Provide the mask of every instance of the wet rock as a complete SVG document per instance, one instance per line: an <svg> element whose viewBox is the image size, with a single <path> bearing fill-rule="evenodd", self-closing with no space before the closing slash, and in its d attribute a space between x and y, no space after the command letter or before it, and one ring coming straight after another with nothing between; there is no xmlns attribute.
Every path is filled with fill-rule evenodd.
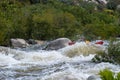
<svg viewBox="0 0 120 80"><path fill-rule="evenodd" d="M28 39L30 40L27 40L28 44L34 45L39 44L37 45L42 45L46 43L46 41L36 40L32 39Z"/></svg>
<svg viewBox="0 0 120 80"><path fill-rule="evenodd" d="M67 38L59 38L55 40L54 40L49 43L48 44L46 48L44 49L49 50L57 50L61 48L63 48L69 45L69 43L73 42L69 39Z"/></svg>
<svg viewBox="0 0 120 80"><path fill-rule="evenodd" d="M19 49L19 50L26 51L33 51L40 50L44 50L47 44L42 45L36 44L35 45L31 45L28 47Z"/></svg>
<svg viewBox="0 0 120 80"><path fill-rule="evenodd" d="M16 48L23 48L29 46L29 44L23 39L22 39L16 38L18 39L12 39L10 40L13 47Z"/></svg>
<svg viewBox="0 0 120 80"><path fill-rule="evenodd" d="M101 5L107 4L107 1L105 0L96 0L99 4L103 4Z"/></svg>
<svg viewBox="0 0 120 80"><path fill-rule="evenodd" d="M116 10L120 13L120 4L118 5L117 6ZM120 38L120 35L119 36Z"/></svg>
<svg viewBox="0 0 120 80"><path fill-rule="evenodd" d="M100 80L100 78L98 76L92 75L88 77L87 80Z"/></svg>
<svg viewBox="0 0 120 80"><path fill-rule="evenodd" d="M42 45L46 43L46 41L36 40L35 41L36 43L40 45Z"/></svg>
<svg viewBox="0 0 120 80"><path fill-rule="evenodd" d="M32 44L33 45L38 43L33 39L29 39L27 42L29 43L27 44Z"/></svg>

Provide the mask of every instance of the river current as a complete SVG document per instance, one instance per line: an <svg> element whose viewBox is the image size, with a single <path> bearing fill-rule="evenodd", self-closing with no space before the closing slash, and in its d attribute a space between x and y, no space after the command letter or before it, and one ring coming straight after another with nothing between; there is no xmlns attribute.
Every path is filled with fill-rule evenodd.
<svg viewBox="0 0 120 80"><path fill-rule="evenodd" d="M90 76L94 76L98 77L98 80L102 80L99 77L99 71L104 69L107 68L111 70L116 73L119 72L120 72L120 66L105 62L99 63L94 63L91 61L94 56L96 51L105 49L105 46L100 45L94 46L96 45L87 44L83 42L79 42L81 43L77 43L74 45L70 46L57 50L48 51L42 50L36 49L38 50L28 50L24 51L20 50L15 50L9 49L6 53L0 52L0 80L88 80L86 79Z"/></svg>

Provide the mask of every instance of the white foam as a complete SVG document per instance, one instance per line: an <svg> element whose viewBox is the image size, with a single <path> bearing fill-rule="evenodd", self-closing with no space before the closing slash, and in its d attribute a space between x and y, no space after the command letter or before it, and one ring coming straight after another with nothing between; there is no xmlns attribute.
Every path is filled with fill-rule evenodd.
<svg viewBox="0 0 120 80"><path fill-rule="evenodd" d="M94 54L99 51L103 51L104 49L104 47L100 45L90 44L86 44L85 42L82 42L78 43L74 44L76 45L69 46L59 50L61 52L63 52L61 53L67 56L72 57L83 55L87 55L88 56L90 54Z"/></svg>
<svg viewBox="0 0 120 80"><path fill-rule="evenodd" d="M53 73L52 75L46 76L41 79L43 80L86 80L89 75L85 74L81 72L79 72L74 69L68 69L68 70L60 72Z"/></svg>
<svg viewBox="0 0 120 80"><path fill-rule="evenodd" d="M114 72L120 72L120 66L108 63L101 63L95 64L97 63L92 63L91 60L94 56L96 54L92 54L97 50L103 50L104 47L100 45L98 46L90 44L90 45L83 42L81 43L77 43L74 45L66 47L57 51L45 51L39 50L30 52L20 51L17 50L8 52L8 55L7 55L0 53L0 63L0 67L3 68L4 70L4 67L1 67L2 66L7 65L9 68L14 70L15 68L15 71L20 70L24 71L30 70L34 68L39 70L40 68L42 69L43 67L43 73L41 78L39 78L40 73L35 73L30 72L31 75L33 74L37 74L38 80L40 79L41 80L86 80L89 76L94 75L98 75L100 70L107 68L113 71ZM24 79L31 79L30 76L26 78ZM23 79L23 77L19 77L19 79ZM31 76L32 77L33 80L35 79L37 79ZM83 55L86 53L88 53L87 55ZM72 55L72 57L68 56L71 55ZM6 75L8 74L6 71ZM15 74L14 72L13 75ZM55 71L56 70L58 71Z"/></svg>
<svg viewBox="0 0 120 80"><path fill-rule="evenodd" d="M61 62L66 60L70 58L66 57L59 52L55 51L45 51L43 52L31 52L20 55L18 57L22 56L22 59L19 61L24 62L33 62L31 63L35 62L33 63L39 63L45 65L46 65L59 62L60 61Z"/></svg>
<svg viewBox="0 0 120 80"><path fill-rule="evenodd" d="M2 64L7 65L19 63L20 62L16 60L11 56L13 55L7 55L0 53L0 65L4 65Z"/></svg>

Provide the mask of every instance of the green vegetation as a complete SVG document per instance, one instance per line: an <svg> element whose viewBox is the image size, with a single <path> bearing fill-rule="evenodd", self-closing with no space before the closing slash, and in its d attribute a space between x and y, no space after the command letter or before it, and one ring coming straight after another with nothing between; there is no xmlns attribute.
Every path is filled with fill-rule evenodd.
<svg viewBox="0 0 120 80"><path fill-rule="evenodd" d="M112 9L110 13L109 7L107 10L107 8L102 10L95 10L96 4L91 2L85 2L81 0L78 0L79 4L80 5L76 5L72 0L66 0L65 2L57 0L1 0L0 3L0 45L9 45L9 42L10 38L19 38L28 39L33 38L31 39L49 40L61 37L67 37L73 40L76 39L76 35L83 35L88 39L97 39L95 38L100 37L103 39L107 39L111 37L115 37L116 35L120 34L119 15L117 11L113 11Z"/></svg>
<svg viewBox="0 0 120 80"><path fill-rule="evenodd" d="M118 40L113 40L115 41L111 41L107 49L107 51L103 52L100 53L96 55L93 59L94 62L108 62L120 64L120 57L119 59L120 55L120 41Z"/></svg>
<svg viewBox="0 0 120 80"><path fill-rule="evenodd" d="M113 72L107 69L102 70L104 71L100 71L100 73L99 73L102 80L120 80L120 72L115 75Z"/></svg>

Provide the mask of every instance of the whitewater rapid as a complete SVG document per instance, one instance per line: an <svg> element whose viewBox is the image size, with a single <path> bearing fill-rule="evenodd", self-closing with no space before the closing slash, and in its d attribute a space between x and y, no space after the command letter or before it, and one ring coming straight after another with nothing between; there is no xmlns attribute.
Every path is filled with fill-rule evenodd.
<svg viewBox="0 0 120 80"><path fill-rule="evenodd" d="M70 46L57 50L48 51L42 50L23 51L19 50L13 50L9 49L6 55L4 52L0 52L0 80L88 80L86 79L90 76L94 76L98 77L97 80L100 80L99 75L99 71L104 69L107 68L111 70L116 73L119 72L120 72L120 66L109 63L103 63L105 62L99 63L94 63L91 61L97 51L106 49L104 48L106 47L99 45L87 44L83 42L79 42L81 43L77 43L74 45Z"/></svg>

